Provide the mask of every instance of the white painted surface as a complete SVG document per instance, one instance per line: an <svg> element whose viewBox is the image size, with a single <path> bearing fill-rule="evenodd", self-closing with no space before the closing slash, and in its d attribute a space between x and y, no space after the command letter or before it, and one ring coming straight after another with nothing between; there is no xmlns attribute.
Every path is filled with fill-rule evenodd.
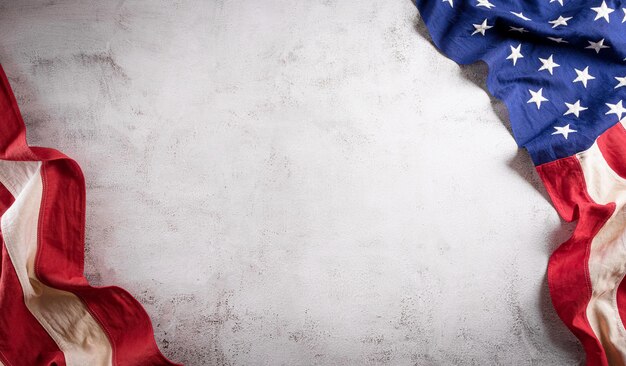
<svg viewBox="0 0 626 366"><path fill-rule="evenodd" d="M158 343L166 356L189 365L570 365L583 359L579 346L552 311L545 282L545 269L549 253L570 234L571 226L564 227L549 203L526 154L518 151L506 126L506 112L483 91L484 66L460 68L433 49L411 1L266 0L262 1L40 1L0 1L0 58L14 87L29 129L30 144L56 147L79 161L85 173L88 189L86 272L94 284L119 284L138 297L153 319Z"/></svg>

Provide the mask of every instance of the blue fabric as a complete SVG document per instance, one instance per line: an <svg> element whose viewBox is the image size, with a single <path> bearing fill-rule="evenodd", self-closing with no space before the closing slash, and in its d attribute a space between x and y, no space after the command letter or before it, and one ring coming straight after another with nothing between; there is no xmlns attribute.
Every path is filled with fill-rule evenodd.
<svg viewBox="0 0 626 366"><path fill-rule="evenodd" d="M477 6L478 0L453 0L453 6L446 0L416 0L416 5L431 34L433 41L441 51L459 64L469 64L483 59L490 67L486 85L494 96L504 101L508 108L514 137L519 145L527 149L536 165L563 158L588 149L602 132L619 122L617 114L605 114L610 110L606 103L615 104L626 97L626 87L615 88L618 83L615 77L626 77L626 23L622 22L625 13L618 1L606 1L606 5L614 10L609 16L609 22L603 17L596 20L597 12L590 8L602 6L602 1L584 1L564 0L563 6L556 0L537 0L523 1L489 0L495 6L491 8ZM534 103L527 103L531 96L529 89L535 91L543 87L543 96L549 100L538 109ZM578 77L574 69L583 70L588 66L594 80L589 80L586 88L579 82L572 82ZM579 118L572 114L563 116L568 109L564 103L574 103L578 100L588 110L580 112ZM551 55L560 66L553 69L553 76L546 70L538 71L542 64L539 58L547 59ZM516 67L508 57L511 53L511 46L516 47L521 44L522 58L517 59ZM481 24L486 19L490 28L484 34L471 34L476 30L473 24ZM554 128L568 125L575 131L566 138ZM597 51L585 48L602 39L608 48ZM560 17L572 17L568 24L555 27L550 22ZM510 30L510 26L526 28L526 34ZM510 12L522 12L530 21L519 18ZM561 38L569 43L558 43L546 37Z"/></svg>

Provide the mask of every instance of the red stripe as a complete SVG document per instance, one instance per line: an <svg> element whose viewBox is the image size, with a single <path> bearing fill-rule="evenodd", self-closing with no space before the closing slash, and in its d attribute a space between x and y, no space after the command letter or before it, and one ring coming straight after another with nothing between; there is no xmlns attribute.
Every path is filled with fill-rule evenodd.
<svg viewBox="0 0 626 366"><path fill-rule="evenodd" d="M65 362L64 356L54 341L28 309L25 304L23 291L12 263L3 241L0 236L1 246L0 292L0 319L0 360L7 366L57 365L64 366ZM0 185L0 217L14 201L12 194L4 186Z"/></svg>
<svg viewBox="0 0 626 366"><path fill-rule="evenodd" d="M591 243L594 237L613 213L616 204L602 205L596 204L588 195L582 169L576 155L538 166L537 170L560 215L567 221L578 220L576 228L571 238L560 246L551 256L548 265L548 283L553 304L560 318L583 344L587 357L587 366L607 366L608 362L603 348L593 331L586 315L586 310L592 293L588 269L588 262Z"/></svg>
<svg viewBox="0 0 626 366"><path fill-rule="evenodd" d="M100 324L107 335L113 350L113 363L120 366L131 365L174 365L161 354L154 339L150 319L141 305L125 291L116 287L92 288L83 275L84 255L85 193L84 179L79 167L75 162L56 150L41 148L31 148L26 145L24 125L16 102L5 74L0 66L1 89L0 102L0 114L5 118L5 123L0 124L0 159L11 160L43 160L41 173L43 181L43 191L39 222L38 250L35 265L36 274L40 281L49 286L74 293L85 303L89 311Z"/></svg>
<svg viewBox="0 0 626 366"><path fill-rule="evenodd" d="M621 123L618 123L606 131L598 137L597 142L604 158L612 170L614 171L623 178L626 179L626 131Z"/></svg>
<svg viewBox="0 0 626 366"><path fill-rule="evenodd" d="M625 322L624 324L624 319L626 319L626 282L623 278L616 292L616 300L618 308L618 311L623 324L626 326Z"/></svg>
<svg viewBox="0 0 626 366"><path fill-rule="evenodd" d="M27 160L29 161L36 160L29 148L26 141L26 133L23 120L19 111L18 106L3 68L0 65L0 117L3 121L0 125L0 158L6 160Z"/></svg>

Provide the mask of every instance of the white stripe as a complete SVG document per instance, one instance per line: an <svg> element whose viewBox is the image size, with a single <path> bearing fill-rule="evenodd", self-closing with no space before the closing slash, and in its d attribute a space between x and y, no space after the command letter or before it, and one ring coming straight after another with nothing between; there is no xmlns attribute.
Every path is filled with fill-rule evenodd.
<svg viewBox="0 0 626 366"><path fill-rule="evenodd" d="M595 143L591 148L576 155L582 166L588 193L592 200L599 204L607 204L612 202L616 204L615 211L593 239L591 244L588 267L592 288L592 296L586 311L591 326L597 337L601 341L610 364L616 364L623 365L626 360L626 330L619 315L616 298L618 286L626 273L626 181L610 168L598 147Z"/></svg>
<svg viewBox="0 0 626 366"><path fill-rule="evenodd" d="M72 293L52 288L43 284L35 276L34 265L37 249L37 235L39 214L43 190L43 185L40 172L41 162L18 162L0 161L0 181L15 196L15 201L2 217L0 223L7 250L22 288L26 305L30 311L53 339L64 354L68 366L81 365L108 366L112 364L112 352L110 343L99 325L87 310L82 301Z"/></svg>

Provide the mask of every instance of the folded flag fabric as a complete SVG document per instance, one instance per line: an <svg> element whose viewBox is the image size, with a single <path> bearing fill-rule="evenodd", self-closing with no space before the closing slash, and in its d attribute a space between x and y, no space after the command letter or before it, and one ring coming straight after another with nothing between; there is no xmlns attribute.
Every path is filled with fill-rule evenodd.
<svg viewBox="0 0 626 366"><path fill-rule="evenodd" d="M0 66L0 229L1 234L0 295L0 365L10 366L57 365L93 366L118 365L175 365L163 356L156 345L150 320L140 304L127 292L117 287L91 287L83 274L85 207L85 183L78 164L54 149L27 146L25 127L5 73Z"/></svg>
<svg viewBox="0 0 626 366"><path fill-rule="evenodd" d="M626 9L620 1L528 0L416 0L416 4L437 47L457 63L466 64L482 60L489 65L487 84L489 91L507 105L514 137L518 144L528 150L558 213L567 221L577 220L577 226L571 238L557 249L550 258L548 268L548 283L553 304L559 316L581 342L586 352L588 365L626 365L626 284L623 280L626 272L626 132L622 118L626 115Z"/></svg>

